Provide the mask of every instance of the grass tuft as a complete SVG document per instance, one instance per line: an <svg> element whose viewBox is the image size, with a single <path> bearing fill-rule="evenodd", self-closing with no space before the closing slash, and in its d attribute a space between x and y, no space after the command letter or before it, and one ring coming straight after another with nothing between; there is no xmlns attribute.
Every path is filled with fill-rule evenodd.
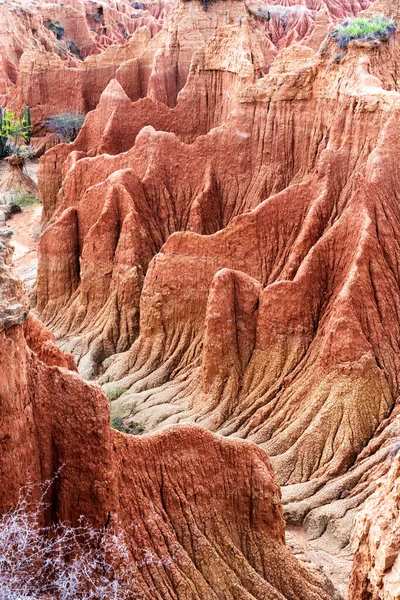
<svg viewBox="0 0 400 600"><path fill-rule="evenodd" d="M388 18L383 15L379 15L368 18L357 17L352 19L347 19L331 31L330 36L335 39L339 48L346 49L351 41L356 40L367 42L386 40L390 38L397 30L397 26L394 20Z"/></svg>
<svg viewBox="0 0 400 600"><path fill-rule="evenodd" d="M20 190L15 192L13 196L13 203L18 206L22 208L32 205L39 204L40 202L39 197L35 194L24 190Z"/></svg>
<svg viewBox="0 0 400 600"><path fill-rule="evenodd" d="M122 395L123 391L123 390L115 388L113 388L105 391L107 397L110 402L112 402L116 400Z"/></svg>
<svg viewBox="0 0 400 600"><path fill-rule="evenodd" d="M117 416L112 419L111 424L112 428L120 432L131 435L139 435L144 432L144 426L140 423L137 422L125 423L122 417Z"/></svg>

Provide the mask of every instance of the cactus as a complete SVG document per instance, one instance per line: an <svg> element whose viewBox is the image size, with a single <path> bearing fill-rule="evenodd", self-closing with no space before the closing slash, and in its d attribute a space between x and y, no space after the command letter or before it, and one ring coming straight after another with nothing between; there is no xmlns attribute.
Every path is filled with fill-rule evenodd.
<svg viewBox="0 0 400 600"><path fill-rule="evenodd" d="M31 117L30 107L28 106L27 106L24 111L24 114L27 125L28 130L31 131L32 128Z"/></svg>
<svg viewBox="0 0 400 600"><path fill-rule="evenodd" d="M5 147L4 140L1 134L1 132L3 128L3 108L0 107L0 157L4 155Z"/></svg>
<svg viewBox="0 0 400 600"><path fill-rule="evenodd" d="M31 136L32 129L31 118L30 108L29 106L24 109L24 115L22 120L22 124L25 130L23 134L22 134L26 142L29 144Z"/></svg>
<svg viewBox="0 0 400 600"><path fill-rule="evenodd" d="M23 116L19 117L13 112L5 109L0 109L0 156L5 156L11 153L17 153L19 149L19 142L22 137L26 144L29 144L32 130L30 107L25 108Z"/></svg>

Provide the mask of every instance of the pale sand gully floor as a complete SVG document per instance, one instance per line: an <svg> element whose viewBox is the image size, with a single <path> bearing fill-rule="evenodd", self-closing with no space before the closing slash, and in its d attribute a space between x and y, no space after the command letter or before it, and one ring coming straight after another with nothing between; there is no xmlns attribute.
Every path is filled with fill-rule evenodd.
<svg viewBox="0 0 400 600"><path fill-rule="evenodd" d="M290 526L286 528L286 544L297 558L308 564L309 567L316 569L325 575L332 583L338 598L346 599L347 595L349 579L352 565L353 555L349 546L340 550L327 546L325 550L314 546L313 542L307 539L305 532L303 527L292 527Z"/></svg>
<svg viewBox="0 0 400 600"><path fill-rule="evenodd" d="M24 208L22 212L14 215L7 220L6 227L13 231L12 244L14 248L13 261L13 265L17 274L24 282L27 292L31 290L35 282L37 269L37 248L40 231L40 224L42 207L41 204L35 204ZM37 182L37 175L38 161L34 160L27 163L26 168L29 175ZM4 177L7 171L7 166L4 161L0 161L0 180Z"/></svg>
<svg viewBox="0 0 400 600"><path fill-rule="evenodd" d="M35 282L37 269L37 246L39 233L41 213L42 208L40 204L36 204L25 208L24 207L23 212L15 215L7 221L7 225L13 232L12 245L14 246L13 265L17 274L23 281L28 292L30 291Z"/></svg>

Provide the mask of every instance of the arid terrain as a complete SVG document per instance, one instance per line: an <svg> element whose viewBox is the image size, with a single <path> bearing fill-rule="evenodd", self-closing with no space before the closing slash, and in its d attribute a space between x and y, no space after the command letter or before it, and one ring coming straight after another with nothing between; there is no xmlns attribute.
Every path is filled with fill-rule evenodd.
<svg viewBox="0 0 400 600"><path fill-rule="evenodd" d="M186 0L139 2L124 0L0 0L0 252L0 600L65 600L69 598L177 600L400 600L400 152L400 4L394 0L273 0ZM105 552L95 573L74 588L65 574L78 550L62 549L62 569L50 551L21 563L20 538L9 536L9 515L20 515L21 490L33 490L28 507L36 506L38 537L70 539L59 527L94 527L84 546L99 549L105 536L123 537L123 553Z"/></svg>

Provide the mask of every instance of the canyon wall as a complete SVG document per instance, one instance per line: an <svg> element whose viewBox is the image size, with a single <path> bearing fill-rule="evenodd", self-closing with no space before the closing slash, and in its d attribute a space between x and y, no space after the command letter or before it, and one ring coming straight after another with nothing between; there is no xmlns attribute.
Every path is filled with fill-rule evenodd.
<svg viewBox="0 0 400 600"><path fill-rule="evenodd" d="M33 0L28 4L14 0L0 6L0 23L4 31L0 45L2 60L0 71L0 99L10 109L20 112L26 105L31 107L35 135L44 135L43 121L51 114L74 112L87 113L95 108L104 89L114 77L118 80L132 101L147 96L174 108L179 93L185 85L193 55L214 33L219 26L241 23L243 18L250 17L264 48L264 59L260 67L260 73L267 72L277 51L298 41L316 49L332 23L346 16L355 15L369 5L369 1L342 3L308 1L301 5L266 4L259 1L246 4L241 0L215 0L199 2L176 1L172 9L172 2L136 2L120 1L94 2L82 0L71 2L44 2Z"/></svg>
<svg viewBox="0 0 400 600"><path fill-rule="evenodd" d="M61 480L52 492L53 517L74 521L82 514L101 527L111 513L129 534L134 565L141 564L140 549L149 548L158 557L153 569L138 570L138 590L147 598L196 598L247 598L306 599L335 597L329 585L293 559L284 543L283 513L294 532L302 525L311 548L347 555L352 527L354 554L349 600L395 600L398 577L398 476L400 300L398 179L400 87L399 34L378 43L352 43L344 52L327 33L337 20L355 14L384 14L400 22L399 6L390 0L360 3L303 2L266 5L260 2L182 0L173 5L149 4L133 9L121 1L116 15L111 1L98 15L105 30L90 31L86 2L63 8L73 20L81 56L61 52L45 24L63 13L46 3L28 13L46 29L41 43L32 25L27 47L9 46L10 63L4 63L4 98L10 107L29 105L38 124L48 114L70 109L89 113L76 141L51 148L40 161L39 181L43 210L35 309L52 334L28 310L19 284L5 266L1 280L12 300L0 307L5 396L3 477L10 481L2 510L14 503L19 489L29 478L41 483L61 470ZM111 399L111 420L152 435L130 437L110 430L108 401L99 387L78 376L72 353L82 376L99 381ZM282 489L283 511L272 468ZM127 524L139 523L132 534Z"/></svg>
<svg viewBox="0 0 400 600"><path fill-rule="evenodd" d="M327 600L336 597L323 577L295 559L286 547L280 495L268 457L263 450L248 442L224 439L195 426L176 427L153 435L136 438L111 430L108 399L98 385L84 381L75 371L72 357L62 354L55 344L54 338L28 311L20 282L14 277L10 265L9 233L5 231L0 234L1 241L0 256L0 371L1 427L0 471L2 484L0 507L1 515L16 504L22 487L29 484L40 495L40 484L53 481L48 491L43 519L47 525L60 521L74 526L84 517L90 525L107 528L113 522L124 533L135 578L132 596L152 600L226 599Z"/></svg>
<svg viewBox="0 0 400 600"><path fill-rule="evenodd" d="M138 421L147 432L171 424L193 422L225 436L250 440L267 450L282 486L286 518L293 526L305 522L308 537L341 549L347 545L356 508L374 491L376 478L389 470L397 428L399 309L397 166L399 91L398 38L372 45L353 44L343 53L329 37L317 51L301 43L282 50L273 63L266 66L272 51L252 11L238 22L221 26L193 56L186 83L178 95L179 82L162 104L153 93L132 103L120 82L111 81L73 146L57 146L42 158L40 179L46 227L40 240L37 291L37 310L67 351L73 352L85 377L101 376L100 382L120 396L112 402L112 415L128 424ZM399 19L397 4L381 1L367 11Z"/></svg>
<svg viewBox="0 0 400 600"><path fill-rule="evenodd" d="M0 25L2 32L0 43L1 66L0 71L0 98L2 104L15 111L21 112L25 106L30 106L35 135L43 132L43 120L51 114L74 112L86 113L95 107L103 90L122 64L129 66L145 49L149 40L160 30L171 6L168 2L131 3L125 0L117 2L113 0L96 2L82 0L47 2L33 0L28 3L15 0L0 5Z"/></svg>
<svg viewBox="0 0 400 600"><path fill-rule="evenodd" d="M364 506L357 516L352 537L355 553L349 591L349 600L398 600L400 592L399 586L400 576L400 545L399 522L400 490L400 465L397 446L392 452L392 466L386 477L378 481L377 489L373 495L366 501Z"/></svg>

